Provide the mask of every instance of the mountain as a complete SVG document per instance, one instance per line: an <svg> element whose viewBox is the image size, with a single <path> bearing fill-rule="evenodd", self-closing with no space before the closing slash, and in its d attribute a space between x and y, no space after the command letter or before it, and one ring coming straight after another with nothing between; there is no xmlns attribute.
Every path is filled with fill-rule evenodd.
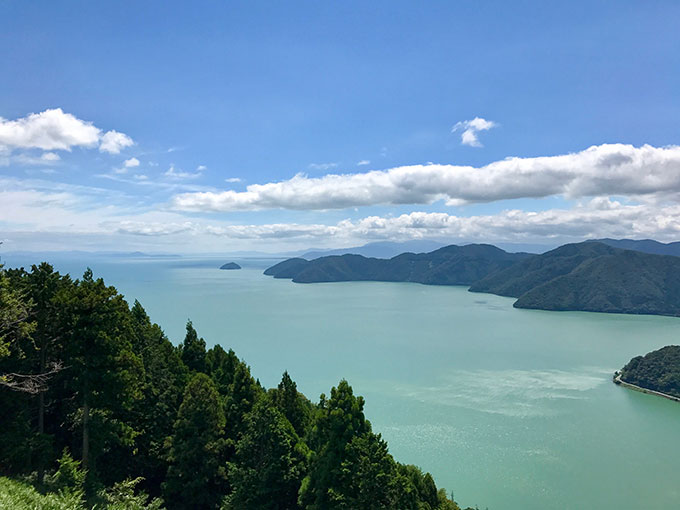
<svg viewBox="0 0 680 510"><path fill-rule="evenodd" d="M638 356L632 359L621 371L621 380L624 382L677 397L680 397L680 346L672 345L649 353L644 356Z"/></svg>
<svg viewBox="0 0 680 510"><path fill-rule="evenodd" d="M518 298L514 305L519 308L667 315L680 316L680 257L657 255L628 250L622 250L605 244L589 241L582 243L566 245L546 253L523 261L503 271L490 275L471 286L470 292L485 292Z"/></svg>
<svg viewBox="0 0 680 510"><path fill-rule="evenodd" d="M433 251L446 245L439 242L427 240L413 240L404 242L376 242L370 243L360 246L340 249L320 250L311 250L301 255L302 258L309 260L327 256L350 254L361 255L365 257L384 258L390 258L403 253L408 252L419 253Z"/></svg>
<svg viewBox="0 0 680 510"><path fill-rule="evenodd" d="M389 259L368 258L363 256L350 254L323 257L310 261L298 258L286 260L267 269L265 274L279 278L292 278L295 283L333 282L342 281L378 281L411 282L438 285L468 285L492 273L506 268L532 255L522 253L518 254L508 253L494 246L481 244L463 246L450 245L428 253L404 253Z"/></svg>
<svg viewBox="0 0 680 510"><path fill-rule="evenodd" d="M540 255L529 258L501 272L492 274L471 285L470 292L483 292L512 297L519 297L530 290L555 278L570 273L585 261L604 255L608 255L617 252L617 249L600 243L592 242L575 244L568 244Z"/></svg>
<svg viewBox="0 0 680 510"><path fill-rule="evenodd" d="M641 240L622 239L620 240L606 238L592 241L609 245L617 248L642 252L651 254L666 255L680 256L680 242L664 243L649 239Z"/></svg>

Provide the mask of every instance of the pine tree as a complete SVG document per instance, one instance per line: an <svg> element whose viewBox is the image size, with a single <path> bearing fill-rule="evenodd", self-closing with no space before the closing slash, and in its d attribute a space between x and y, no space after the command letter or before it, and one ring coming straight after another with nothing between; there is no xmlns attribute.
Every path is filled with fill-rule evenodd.
<svg viewBox="0 0 680 510"><path fill-rule="evenodd" d="M352 439L347 446L345 453L345 460L341 463L340 477L335 487L331 489L330 498L333 504L333 508L351 509L384 510L395 508L398 497L398 486L395 482L396 463L388 451L387 444L379 435L369 432Z"/></svg>
<svg viewBox="0 0 680 510"><path fill-rule="evenodd" d="M244 429L244 421L245 415L251 411L256 400L262 391L251 375L249 367L243 362L239 361L235 369L233 381L229 388L225 401L225 414L227 422L227 437L235 443L239 438Z"/></svg>
<svg viewBox="0 0 680 510"><path fill-rule="evenodd" d="M191 320L188 320L186 326L186 335L183 343L181 347L181 358L185 365L192 371L206 373L206 343L203 338L199 338L197 333L193 326Z"/></svg>
<svg viewBox="0 0 680 510"><path fill-rule="evenodd" d="M365 419L363 411L364 401L362 397L354 397L351 386L343 379L337 387L331 389L331 397L328 401L322 394L310 436L310 447L313 451L309 474L303 481L299 499L302 506L309 510L325 510L343 507L335 504L330 495L341 494L346 490L342 487L342 463L348 459L347 447L354 438L359 437L371 431L370 423Z"/></svg>
<svg viewBox="0 0 680 510"><path fill-rule="evenodd" d="M169 508L186 509L215 509L226 493L226 464L224 456L225 442L223 438L225 419L220 397L212 380L205 374L195 373L188 384L173 429L173 435L168 442L170 465L164 487L165 499Z"/></svg>
<svg viewBox="0 0 680 510"><path fill-rule="evenodd" d="M57 301L69 366L68 383L77 397L82 435L82 467L87 471L94 471L96 457L113 443L123 442L129 444L134 433L131 423L126 423L119 418L122 412L130 409L134 401L141 397L139 381L144 378L142 362L132 353L131 334L128 305L113 287L107 287L101 279L94 280L91 270L87 269L81 281L59 293Z"/></svg>
<svg viewBox="0 0 680 510"><path fill-rule="evenodd" d="M229 498L227 508L235 510L293 510L298 508L297 501L298 492L304 473L305 449L288 420L271 403L268 398L261 398L245 418L245 430L237 444L234 459L229 465L229 478L233 491Z"/></svg>
<svg viewBox="0 0 680 510"><path fill-rule="evenodd" d="M296 383L292 380L287 371L285 371L279 384L275 390L271 390L273 402L289 421L299 436L303 437L310 422L312 409L311 403L304 396L298 392Z"/></svg>

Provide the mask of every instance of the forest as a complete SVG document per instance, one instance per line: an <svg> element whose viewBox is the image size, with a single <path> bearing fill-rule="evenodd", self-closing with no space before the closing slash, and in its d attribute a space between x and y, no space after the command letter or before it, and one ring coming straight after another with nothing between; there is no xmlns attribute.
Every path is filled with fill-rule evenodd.
<svg viewBox="0 0 680 510"><path fill-rule="evenodd" d="M620 374L623 381L644 388L674 396L680 398L680 346L671 345L649 353L644 356L636 356L622 369Z"/></svg>
<svg viewBox="0 0 680 510"><path fill-rule="evenodd" d="M346 509L455 510L460 509L444 489L438 489L431 475L414 466L396 462L380 434L373 431L364 413L364 401L344 379L314 403L304 396L286 371L277 387L265 389L233 350L207 344L188 320L185 339L178 345L172 343L136 300L131 307L117 290L87 270L79 280L56 272L51 265L44 263L27 269L0 269L0 506L12 508L182 509L319 510Z"/></svg>

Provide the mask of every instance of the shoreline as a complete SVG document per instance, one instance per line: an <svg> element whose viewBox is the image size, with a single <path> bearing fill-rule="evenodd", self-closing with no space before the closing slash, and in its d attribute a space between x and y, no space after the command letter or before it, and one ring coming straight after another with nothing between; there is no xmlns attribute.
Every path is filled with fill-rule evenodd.
<svg viewBox="0 0 680 510"><path fill-rule="evenodd" d="M680 402L680 397L678 397L657 391L649 389L629 383L621 379L621 374L617 373L613 380L614 384L643 393L662 397L676 402Z"/></svg>

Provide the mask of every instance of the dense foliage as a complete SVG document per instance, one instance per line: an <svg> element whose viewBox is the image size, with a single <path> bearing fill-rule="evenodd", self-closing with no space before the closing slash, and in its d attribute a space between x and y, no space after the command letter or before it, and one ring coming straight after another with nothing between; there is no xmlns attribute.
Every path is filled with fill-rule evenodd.
<svg viewBox="0 0 680 510"><path fill-rule="evenodd" d="M651 352L644 356L638 356L632 359L621 371L621 379L625 382L648 389L668 394L680 398L680 346L667 346L661 349Z"/></svg>
<svg viewBox="0 0 680 510"><path fill-rule="evenodd" d="M458 506L436 487L430 475L394 461L380 435L374 433L363 412L364 403L344 380L316 405L303 396L287 372L277 387L266 391L252 375L248 366L231 351L217 345L209 349L189 320L183 342L176 348L136 301L131 308L114 287L107 286L88 270L79 281L57 273L46 263L29 270L0 270L0 436L0 475L27 480L30 484L0 478L0 506L15 508L103 508L136 510L141 508L250 510L345 509L456 510Z"/></svg>
<svg viewBox="0 0 680 510"><path fill-rule="evenodd" d="M532 257L498 273L492 274L473 285L470 290L474 292L486 292L507 296L518 297L515 307L549 310L571 310L637 314L680 315L680 257L649 254L636 251L622 250L601 243L585 242L566 245L541 255Z"/></svg>
<svg viewBox="0 0 680 510"><path fill-rule="evenodd" d="M299 258L289 259L267 269L265 274L280 278L292 278L294 282L303 283L347 281L378 281L411 282L436 285L468 285L492 273L506 268L517 262L526 258L529 254L509 253L490 245L473 244L464 246L451 245L428 253L405 253L389 259L380 259L348 254L344 255L323 257L309 261Z"/></svg>

